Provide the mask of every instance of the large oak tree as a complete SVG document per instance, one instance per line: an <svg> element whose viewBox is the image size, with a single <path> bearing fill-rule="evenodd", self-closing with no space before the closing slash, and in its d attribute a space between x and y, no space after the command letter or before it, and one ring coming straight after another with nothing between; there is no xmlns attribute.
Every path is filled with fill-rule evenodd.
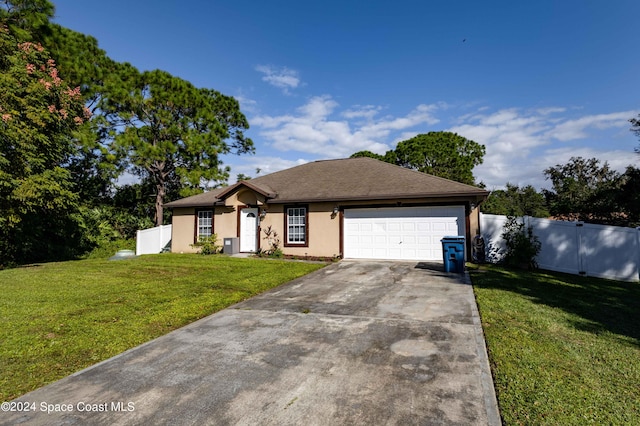
<svg viewBox="0 0 640 426"><path fill-rule="evenodd" d="M356 152L352 157L370 157L426 173L471 185L475 184L473 173L474 167L482 163L485 149L483 145L452 132L429 132L398 143L395 150L390 150L383 156L367 151Z"/></svg>
<svg viewBox="0 0 640 426"><path fill-rule="evenodd" d="M516 216L548 217L549 213L544 196L536 190L533 186L529 185L522 187L507 182L505 190L495 190L491 192L487 200L481 204L481 209L483 213L499 215Z"/></svg>
<svg viewBox="0 0 640 426"><path fill-rule="evenodd" d="M619 213L616 204L616 195L619 191L621 183L620 174L611 168L606 161L602 166L597 158L586 159L581 157L572 157L568 163L550 167L544 170L544 176L552 182L552 190L544 190L552 214L573 220L579 220L597 223L612 223L615 215Z"/></svg>

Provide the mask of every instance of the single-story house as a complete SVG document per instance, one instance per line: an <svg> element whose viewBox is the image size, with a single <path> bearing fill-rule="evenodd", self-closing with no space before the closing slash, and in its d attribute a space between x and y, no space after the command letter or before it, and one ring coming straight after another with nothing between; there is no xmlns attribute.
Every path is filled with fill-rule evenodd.
<svg viewBox="0 0 640 426"><path fill-rule="evenodd" d="M270 248L264 231L270 229L277 233L283 254L300 256L442 261L441 239L445 236L466 236L468 257L472 238L479 233L479 204L487 198L488 192L479 188L401 167L370 158L343 159L316 161L237 183L233 185L167 203L165 207L173 209L171 252L185 253L198 251L192 245L201 238L216 233L220 245L224 238L239 238L239 252L252 252Z"/></svg>

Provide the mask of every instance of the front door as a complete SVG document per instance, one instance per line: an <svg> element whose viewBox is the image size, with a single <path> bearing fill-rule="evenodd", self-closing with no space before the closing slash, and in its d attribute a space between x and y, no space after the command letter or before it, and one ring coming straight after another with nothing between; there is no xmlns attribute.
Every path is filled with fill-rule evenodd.
<svg viewBox="0 0 640 426"><path fill-rule="evenodd" d="M257 246L258 214L258 208L243 208L240 213L240 252L253 252L257 251Z"/></svg>

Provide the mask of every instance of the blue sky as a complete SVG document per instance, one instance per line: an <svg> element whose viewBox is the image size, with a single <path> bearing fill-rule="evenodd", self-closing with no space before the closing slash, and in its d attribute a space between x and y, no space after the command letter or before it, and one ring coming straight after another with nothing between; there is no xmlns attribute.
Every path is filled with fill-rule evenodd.
<svg viewBox="0 0 640 426"><path fill-rule="evenodd" d="M96 37L100 46L115 60L129 62L141 70L160 68L195 84L236 97L252 128L246 133L256 144L255 156L228 156L223 161L232 167L232 177L241 172L255 177L257 168L264 174L309 161L346 157L361 149L384 153L398 142L428 131L453 131L486 146L485 162L474 170L475 177L491 190L509 183L549 187L542 172L545 168L567 162L571 156L596 157L621 171L628 165L640 166L640 156L632 151L640 142L629 130L628 120L639 115L640 57L636 54L640 39L636 17L640 16L639 0L542 0L534 2L500 1L321 1L193 1L142 0L91 2L84 0L56 0L56 23Z"/></svg>

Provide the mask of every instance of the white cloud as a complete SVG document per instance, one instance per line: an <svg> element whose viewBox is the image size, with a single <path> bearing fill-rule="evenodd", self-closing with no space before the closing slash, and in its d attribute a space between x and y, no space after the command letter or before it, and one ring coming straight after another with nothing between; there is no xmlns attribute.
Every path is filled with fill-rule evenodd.
<svg viewBox="0 0 640 426"><path fill-rule="evenodd" d="M415 137L421 133L422 132L416 131L408 131L406 132L402 132L394 139L393 144L392 144L394 148L399 142L407 140Z"/></svg>
<svg viewBox="0 0 640 426"><path fill-rule="evenodd" d="M371 120L382 110L382 106L366 105L356 105L340 114L347 119L361 118L362 119Z"/></svg>
<svg viewBox="0 0 640 426"><path fill-rule="evenodd" d="M259 126L267 129L271 128L275 128L294 119L294 116L290 115L284 115L282 116L278 116L274 117L270 116L259 116L253 117L250 121L251 125Z"/></svg>
<svg viewBox="0 0 640 426"><path fill-rule="evenodd" d="M338 105L330 96L324 95L311 98L308 103L298 108L298 111L307 117L313 120L321 120L330 115L333 111Z"/></svg>
<svg viewBox="0 0 640 426"><path fill-rule="evenodd" d="M616 113L591 115L572 120L568 120L558 125L550 132L550 136L561 141L566 141L580 139L587 137L587 129L591 128L600 129L604 129L614 127L629 127L629 118L634 116L635 111L625 111Z"/></svg>
<svg viewBox="0 0 640 426"><path fill-rule="evenodd" d="M468 114L454 121L460 124L448 129L487 146L483 164L474 169L477 180L482 181L491 189L504 187L507 182L519 185L532 185L538 188L549 187L549 183L544 179L543 170L558 164L565 164L572 157L598 158L603 162L607 160L612 168L621 171L634 160L632 154L632 146L626 151L613 143L616 139L628 139L629 135L623 135L607 133L599 137L606 141L606 145L598 144L598 131L628 127L628 119L638 113L634 111L618 112L577 117L558 116L567 112L567 108L553 107L530 110L511 108L487 114L487 109L479 110L474 114Z"/></svg>
<svg viewBox="0 0 640 426"><path fill-rule="evenodd" d="M401 130L413 127L422 124L432 125L441 121L433 116L433 112L438 109L438 105L430 105L420 104L405 117L387 117L380 121L364 127L369 132L388 135L393 130Z"/></svg>
<svg viewBox="0 0 640 426"><path fill-rule="evenodd" d="M265 175L306 163L310 161L305 159L300 158L296 160L289 160L278 157L268 156L253 156L249 157L244 157L241 163L230 163L231 171L229 182L232 184L236 182L237 175L241 173L253 178Z"/></svg>
<svg viewBox="0 0 640 426"><path fill-rule="evenodd" d="M260 127L259 134L273 147L281 151L295 151L318 155L324 158L334 158L347 157L357 151L366 150L382 154L390 148L388 141L399 132L409 130L419 126L436 124L439 120L433 115L440 106L420 104L405 116L400 117L386 116L376 120L376 116L381 107L371 105L354 107L337 114L338 104L330 95L312 97L308 102L297 109L295 114L276 116L259 116L251 119L252 125ZM341 118L334 118L335 114Z"/></svg>
<svg viewBox="0 0 640 426"><path fill-rule="evenodd" d="M545 108L540 108L536 110L537 113L541 115L547 115L555 113L561 113L566 111L567 109L563 107L547 107Z"/></svg>
<svg viewBox="0 0 640 426"><path fill-rule="evenodd" d="M467 123L452 127L448 130L487 146L487 156L491 155L492 151L503 154L508 153L520 157L526 157L532 148L546 144L549 140L539 137L541 133L550 128L541 115L524 115L516 109L505 109L489 115L479 114L467 117Z"/></svg>
<svg viewBox="0 0 640 426"><path fill-rule="evenodd" d="M139 176L130 173L125 171L124 173L119 176L115 183L116 188L117 187L121 187L138 183L140 183L141 180Z"/></svg>
<svg viewBox="0 0 640 426"><path fill-rule="evenodd" d="M272 151L271 157L252 157L240 168L234 167L233 174L240 172L253 176L257 166L265 174L308 161L319 159L348 157L356 151L367 150L381 154L394 147L398 142L432 130L434 125L440 123L440 128L454 132L485 145L484 163L473 170L477 180L485 183L489 189L503 188L508 182L522 186L531 185L539 189L551 186L542 173L546 168L565 163L572 157L579 156L607 161L614 170L622 171L630 164L638 164L638 157L632 153L638 141L629 130L628 118L638 116L639 110L586 115L581 109L557 106L528 109L508 108L493 110L489 107L478 105L474 112L468 113L468 107L453 107L442 103L418 105L404 115L381 114L389 108L375 105L358 105L342 108L331 95L314 96L293 111L282 115L259 115L249 120L264 149L282 152L283 159ZM447 115L444 126L440 118L446 111ZM452 110L461 114L457 116L451 114Z"/></svg>
<svg viewBox="0 0 640 426"><path fill-rule="evenodd" d="M296 89L301 83L298 71L284 67L277 67L270 65L259 65L254 68L263 74L262 80L278 88L282 89L285 94L290 94L290 89Z"/></svg>
<svg viewBox="0 0 640 426"><path fill-rule="evenodd" d="M545 163L550 165L546 167L552 167L559 164L565 164L569 162L572 157L598 158L602 166L606 161L610 167L615 170L622 171L633 162L633 158L630 152L618 150L603 151L589 147L582 147L578 148L568 147L561 147L550 149L545 151L542 157Z"/></svg>
<svg viewBox="0 0 640 426"><path fill-rule="evenodd" d="M257 103L256 101L245 96L241 94L234 96L234 98L239 102L240 106L240 110L244 113L257 113Z"/></svg>

